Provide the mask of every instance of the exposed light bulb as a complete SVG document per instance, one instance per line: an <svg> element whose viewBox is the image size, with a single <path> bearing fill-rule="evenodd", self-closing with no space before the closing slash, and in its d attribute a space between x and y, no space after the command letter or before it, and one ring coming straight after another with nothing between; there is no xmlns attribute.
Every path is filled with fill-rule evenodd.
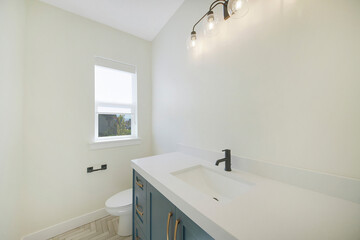
<svg viewBox="0 0 360 240"><path fill-rule="evenodd" d="M208 14L207 23L208 21L208 29L211 30L214 28L214 21L215 19L214 14L211 10Z"/></svg>
<svg viewBox="0 0 360 240"><path fill-rule="evenodd" d="M214 12L211 10L220 4L223 5L223 16L225 21L230 18L239 19L245 16L249 11L249 5L248 0L215 0L210 6L210 10L197 21L193 27L193 31L191 33L190 37L187 38L187 49L191 49L195 48L197 44L199 45L197 48L203 49L203 42L200 38L200 43L197 43L197 35L195 31L196 27L201 21L203 25L204 37L211 37L218 34L218 29L217 25L219 22L220 17L215 17Z"/></svg>
<svg viewBox="0 0 360 240"><path fill-rule="evenodd" d="M196 39L192 39L194 40L191 40L191 47L196 47Z"/></svg>
<svg viewBox="0 0 360 240"><path fill-rule="evenodd" d="M191 36L191 47L195 47L196 45L196 39L197 41L196 33L192 33Z"/></svg>
<svg viewBox="0 0 360 240"><path fill-rule="evenodd" d="M208 21L209 22L213 22L215 17L214 18L214 14L211 10L208 14L207 22Z"/></svg>
<svg viewBox="0 0 360 240"><path fill-rule="evenodd" d="M196 45L197 35L195 31L191 32L191 35L189 39L188 38L188 42L187 46L188 44L188 49L191 49L196 47Z"/></svg>
<svg viewBox="0 0 360 240"><path fill-rule="evenodd" d="M241 18L246 15L249 9L248 2L248 0L229 0L228 5L228 11L231 16L235 15L234 16L235 20L237 18Z"/></svg>
<svg viewBox="0 0 360 240"><path fill-rule="evenodd" d="M214 27L214 23L213 22L209 22L208 27L209 30L212 30Z"/></svg>
<svg viewBox="0 0 360 240"><path fill-rule="evenodd" d="M240 10L238 9L242 8L243 3L241 2L243 1L239 0L237 1L235 6L236 10Z"/></svg>
<svg viewBox="0 0 360 240"><path fill-rule="evenodd" d="M191 36L191 47L195 47L196 45L196 36Z"/></svg>
<svg viewBox="0 0 360 240"><path fill-rule="evenodd" d="M216 26L218 22L218 20L215 16L213 11L209 11L207 14L206 22L205 20L204 23L204 35L207 36L212 36L216 34L217 30Z"/></svg>

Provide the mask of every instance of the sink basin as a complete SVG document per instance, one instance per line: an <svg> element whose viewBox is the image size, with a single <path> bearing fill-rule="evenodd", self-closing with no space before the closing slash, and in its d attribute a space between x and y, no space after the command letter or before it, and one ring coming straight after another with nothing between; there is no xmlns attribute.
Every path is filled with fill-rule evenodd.
<svg viewBox="0 0 360 240"><path fill-rule="evenodd" d="M222 203L227 203L238 197L250 189L254 185L251 183L249 183L238 178L233 176L228 176L232 174L224 172L223 174L204 166L200 165L170 173L174 176L188 184L192 187L203 193L207 195L215 201Z"/></svg>

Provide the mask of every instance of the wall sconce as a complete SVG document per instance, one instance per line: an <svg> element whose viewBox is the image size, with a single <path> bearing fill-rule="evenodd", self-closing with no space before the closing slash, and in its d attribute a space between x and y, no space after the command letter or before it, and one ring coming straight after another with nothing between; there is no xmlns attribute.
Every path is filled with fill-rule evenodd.
<svg viewBox="0 0 360 240"><path fill-rule="evenodd" d="M244 12L247 11L247 6L248 0L216 0L210 5L209 10L209 11L204 14L194 25L191 33L190 40L188 43L188 48L194 48L196 47L197 37L197 33L195 30L196 26L205 18L206 18L205 28L204 31L206 35L211 35L212 32L214 32L218 21L215 17L213 10L215 8L220 5L224 6L223 7L223 16L225 21L234 15L243 15Z"/></svg>

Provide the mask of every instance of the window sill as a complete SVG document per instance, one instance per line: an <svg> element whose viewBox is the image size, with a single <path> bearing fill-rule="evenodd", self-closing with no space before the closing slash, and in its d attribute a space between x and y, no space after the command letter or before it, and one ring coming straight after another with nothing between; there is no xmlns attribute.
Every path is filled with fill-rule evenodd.
<svg viewBox="0 0 360 240"><path fill-rule="evenodd" d="M142 139L140 138L130 138L128 139L109 140L98 141L90 143L89 146L91 150L96 150L100 149L113 148L127 146L134 145L138 145L142 143Z"/></svg>

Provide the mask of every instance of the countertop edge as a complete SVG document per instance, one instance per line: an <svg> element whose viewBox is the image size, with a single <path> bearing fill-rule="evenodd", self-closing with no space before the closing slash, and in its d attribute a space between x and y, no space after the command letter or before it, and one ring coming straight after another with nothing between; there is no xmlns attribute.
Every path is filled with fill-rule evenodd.
<svg viewBox="0 0 360 240"><path fill-rule="evenodd" d="M227 232L215 223L205 216L199 212L189 204L183 200L164 185L158 181L133 161L137 161L135 159L131 161L131 167L142 176L153 186L170 201L183 212L192 220L204 230L212 237L215 239L228 240L237 240L237 238Z"/></svg>

